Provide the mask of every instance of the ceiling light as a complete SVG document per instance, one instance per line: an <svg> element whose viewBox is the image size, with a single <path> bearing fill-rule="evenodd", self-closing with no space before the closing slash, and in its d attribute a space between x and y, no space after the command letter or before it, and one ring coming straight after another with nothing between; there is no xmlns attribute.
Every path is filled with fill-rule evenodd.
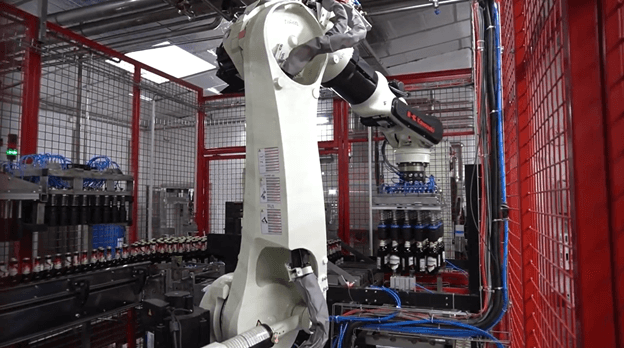
<svg viewBox="0 0 624 348"><path fill-rule="evenodd" d="M215 88L213 87L209 87L211 88L207 88L207 92L208 91L216 95L221 95L220 91L219 91Z"/></svg>
<svg viewBox="0 0 624 348"><path fill-rule="evenodd" d="M169 41L165 41L160 43L159 43L152 46L153 47L157 47L161 46L170 45L170 42Z"/></svg>
<svg viewBox="0 0 624 348"><path fill-rule="evenodd" d="M141 101L142 100L148 101L152 101L153 99L143 95L142 93L140 96ZM129 96L133 96L133 93L129 93Z"/></svg>
<svg viewBox="0 0 624 348"><path fill-rule="evenodd" d="M319 125L326 125L330 124L329 119L328 117L321 116L316 118L316 124Z"/></svg>
<svg viewBox="0 0 624 348"><path fill-rule="evenodd" d="M214 69L215 66L192 54L175 45L164 47L159 47L141 51L132 52L125 55L129 57L177 78L182 78L202 72ZM148 71L142 71L141 76L156 83L162 83L169 80ZM116 65L125 70L132 72L135 70L133 65L123 61L117 63L113 61L107 60L107 62Z"/></svg>

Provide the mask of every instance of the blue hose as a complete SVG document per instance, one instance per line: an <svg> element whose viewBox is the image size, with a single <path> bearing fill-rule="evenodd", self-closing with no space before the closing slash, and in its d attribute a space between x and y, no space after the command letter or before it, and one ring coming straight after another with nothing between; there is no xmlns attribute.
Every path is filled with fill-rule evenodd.
<svg viewBox="0 0 624 348"><path fill-rule="evenodd" d="M499 7L494 1L492 10L495 34L496 56L496 80L495 84L496 90L496 105L497 127L497 136L498 148L499 166L501 185L502 202L506 204L506 184L505 163L503 133L503 113L502 109L503 105L502 76L502 49L500 41L500 34L501 32ZM503 256L502 271L502 275L503 307L497 319L489 329L497 324L502 318L508 307L509 298L508 295L507 272L508 256L508 221L504 220L504 227Z"/></svg>

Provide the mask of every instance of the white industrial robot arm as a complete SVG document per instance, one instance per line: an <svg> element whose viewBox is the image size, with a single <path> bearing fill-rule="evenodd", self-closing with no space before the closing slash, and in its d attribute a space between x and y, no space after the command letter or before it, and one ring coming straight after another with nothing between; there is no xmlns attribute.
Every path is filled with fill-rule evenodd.
<svg viewBox="0 0 624 348"><path fill-rule="evenodd" d="M202 307L210 309L213 313L211 338L222 343L212 343L212 347L259 347L275 345L279 348L290 348L298 330L312 331L312 336L301 347L321 347L327 339L328 312L324 297L327 286L327 262L323 191L316 138L313 130L321 84L332 89L348 102L366 126L379 126L397 153L399 167L405 180L424 180L424 168L429 161L429 148L439 142L442 136L440 121L408 107L399 90L393 92L384 75L374 71L354 54L352 46L362 39L368 26L361 16L333 0L304 4L295 0L260 0L246 8L245 12L231 27L218 54L220 69L217 75L231 85L235 74L244 81L246 105L247 149L242 240L238 264L235 272L216 281L202 301ZM270 200L263 194L267 189L272 191ZM301 249L303 257L296 257Z"/></svg>

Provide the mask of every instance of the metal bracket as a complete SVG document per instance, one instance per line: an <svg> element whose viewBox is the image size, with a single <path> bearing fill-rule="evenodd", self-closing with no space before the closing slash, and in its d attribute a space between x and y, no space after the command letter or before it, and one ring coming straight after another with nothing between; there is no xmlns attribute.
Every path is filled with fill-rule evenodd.
<svg viewBox="0 0 624 348"><path fill-rule="evenodd" d="M300 267L291 268L290 264L286 264L286 268L288 272L289 278L291 282L295 279L302 277L308 274L313 273L313 270L311 266L307 266L302 268Z"/></svg>

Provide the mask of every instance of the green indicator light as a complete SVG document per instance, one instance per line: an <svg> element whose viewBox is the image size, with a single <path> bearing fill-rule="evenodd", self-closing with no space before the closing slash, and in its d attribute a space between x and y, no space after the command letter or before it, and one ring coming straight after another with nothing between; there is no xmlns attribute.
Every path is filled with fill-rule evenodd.
<svg viewBox="0 0 624 348"><path fill-rule="evenodd" d="M17 149L9 149L6 151L6 155L12 156L16 156L18 153Z"/></svg>

